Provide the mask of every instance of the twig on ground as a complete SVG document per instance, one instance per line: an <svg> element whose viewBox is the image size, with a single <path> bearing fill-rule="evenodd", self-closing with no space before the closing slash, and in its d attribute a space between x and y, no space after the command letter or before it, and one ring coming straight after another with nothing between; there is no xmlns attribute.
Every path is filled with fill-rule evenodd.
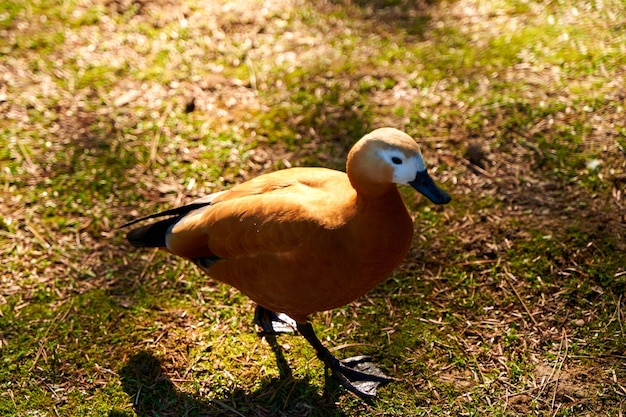
<svg viewBox="0 0 626 417"><path fill-rule="evenodd" d="M617 299L616 307L616 311L615 313L620 329L621 336L624 337L624 326L622 320L622 318L624 314L621 308L623 298L623 294L620 294L618 301Z"/></svg>
<svg viewBox="0 0 626 417"><path fill-rule="evenodd" d="M214 399L213 398L212 402L229 411L239 416L244 417L246 416L243 414L242 414L232 407L226 404L221 401Z"/></svg>
<svg viewBox="0 0 626 417"><path fill-rule="evenodd" d="M513 291L519 301L522 305L525 311L530 318L537 329L541 332L543 332L538 323L529 309L521 296L513 284L512 279L516 279L514 275L508 271L505 271L505 277L509 285Z"/></svg>
<svg viewBox="0 0 626 417"><path fill-rule="evenodd" d="M157 153L160 141L163 134L165 122L170 115L173 107L173 104L170 103L166 108L162 114L158 122L157 129L151 140L149 157L145 164L140 170L140 175L145 173L150 167L157 157Z"/></svg>
<svg viewBox="0 0 626 417"><path fill-rule="evenodd" d="M562 333L561 342L559 348L559 354L557 358L557 362L553 369L552 376L556 373L556 377L552 399L551 408L554 410L559 383L561 371L564 363L567 360L569 347L568 343L567 334L564 329ZM562 405L560 403L552 415L555 416ZM559 358L561 357L561 353L564 348L564 352L562 358L559 363ZM559 369L555 371L557 364Z"/></svg>
<svg viewBox="0 0 626 417"><path fill-rule="evenodd" d="M57 314L52 320L46 330L44 335L39 343L39 347L29 371L30 372L35 368L39 359L43 353L45 345L48 339L48 336L53 328L56 327L57 323L66 319L71 309L72 308L67 308L66 310Z"/></svg>

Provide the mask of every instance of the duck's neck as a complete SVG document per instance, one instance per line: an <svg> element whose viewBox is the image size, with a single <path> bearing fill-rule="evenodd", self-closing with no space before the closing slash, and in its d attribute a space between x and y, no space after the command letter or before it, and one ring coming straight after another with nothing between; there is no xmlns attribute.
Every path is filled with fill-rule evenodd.
<svg viewBox="0 0 626 417"><path fill-rule="evenodd" d="M393 269L401 262L409 248L413 234L413 223L405 205L395 185L388 188L387 192L375 195L363 194L357 194L357 209L353 225L356 242L355 249L359 254L359 259L370 260L373 264L378 263L385 269Z"/></svg>

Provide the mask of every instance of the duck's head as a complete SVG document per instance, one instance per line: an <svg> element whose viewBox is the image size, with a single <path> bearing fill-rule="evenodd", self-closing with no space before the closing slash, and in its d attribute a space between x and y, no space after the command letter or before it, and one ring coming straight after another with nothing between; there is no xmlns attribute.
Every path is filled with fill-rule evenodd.
<svg viewBox="0 0 626 417"><path fill-rule="evenodd" d="M353 187L359 192L365 194L378 194L397 184L408 184L436 204L447 204L451 199L450 195L439 188L428 174L419 146L412 137L394 128L379 128L366 135L355 144L348 155L346 170Z"/></svg>

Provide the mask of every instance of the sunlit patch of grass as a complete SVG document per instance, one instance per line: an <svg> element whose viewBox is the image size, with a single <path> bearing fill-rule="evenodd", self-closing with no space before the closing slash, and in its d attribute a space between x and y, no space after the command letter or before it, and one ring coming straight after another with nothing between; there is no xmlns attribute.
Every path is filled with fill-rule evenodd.
<svg viewBox="0 0 626 417"><path fill-rule="evenodd" d="M322 77L313 82L306 83L304 89L301 84L304 80L302 72L297 71L284 78L285 86L291 92L288 97L273 105L270 110L259 114L257 134L266 138L267 143L286 145L288 150L299 153L312 142L316 144L321 154L336 155L343 160L350 145L366 133L371 127L371 112L363 95L346 91L344 84ZM308 164L319 165L315 158L311 158ZM339 165L343 162L330 161L331 163ZM306 157L303 164L307 164Z"/></svg>
<svg viewBox="0 0 626 417"><path fill-rule="evenodd" d="M13 25L15 18L24 10L25 6L23 2L13 1L5 1L0 4L0 29L11 29Z"/></svg>

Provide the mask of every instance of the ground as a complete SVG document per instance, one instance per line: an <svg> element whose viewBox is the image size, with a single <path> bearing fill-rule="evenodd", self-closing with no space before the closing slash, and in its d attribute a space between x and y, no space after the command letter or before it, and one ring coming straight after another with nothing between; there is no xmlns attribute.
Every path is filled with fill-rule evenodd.
<svg viewBox="0 0 626 417"><path fill-rule="evenodd" d="M626 407L626 197L626 83L626 16L623 2L548 1L266 0L157 2L96 0L42 1L0 3L0 358L0 414L4 416L331 416L382 415L622 416ZM204 277L191 265L159 251L131 249L118 226L133 218L175 206L265 172L292 166L324 166L342 170L349 146L369 130L390 125L411 134L420 143L433 178L454 197L451 204L437 208L408 189L401 190L415 221L415 239L403 265L375 290L348 306L311 317L318 334L340 357L369 353L398 381L381 389L377 399L364 402L348 393L326 374L308 344L297 336L258 337L251 322L254 305L235 290Z"/></svg>

